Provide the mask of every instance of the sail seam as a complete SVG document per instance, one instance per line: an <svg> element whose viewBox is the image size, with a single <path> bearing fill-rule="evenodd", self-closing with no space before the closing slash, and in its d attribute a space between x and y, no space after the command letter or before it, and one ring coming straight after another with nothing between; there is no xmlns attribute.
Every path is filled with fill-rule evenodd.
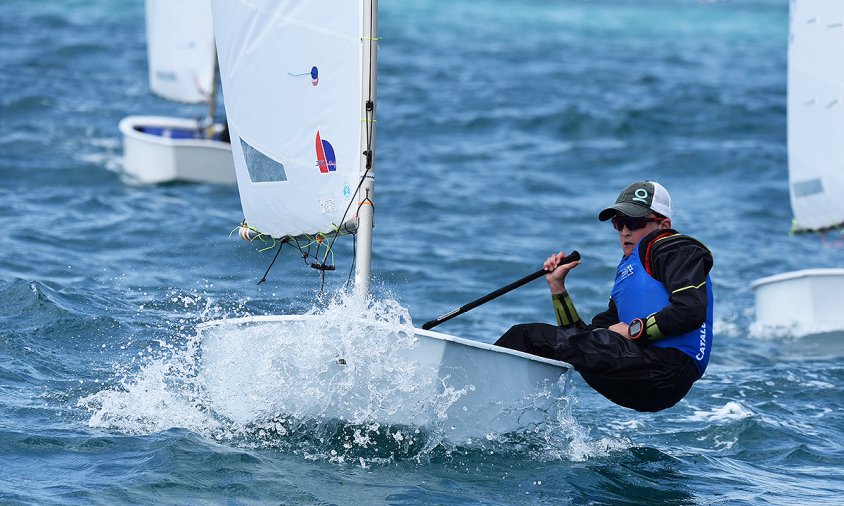
<svg viewBox="0 0 844 506"><path fill-rule="evenodd" d="M311 31L327 35L339 39L350 41L357 40L357 37L351 36L338 32L324 29L312 24L304 22L295 18L281 14L274 10L269 10L263 9L251 2L240 0L241 4L251 9L264 15L277 22L289 24L305 28Z"/></svg>

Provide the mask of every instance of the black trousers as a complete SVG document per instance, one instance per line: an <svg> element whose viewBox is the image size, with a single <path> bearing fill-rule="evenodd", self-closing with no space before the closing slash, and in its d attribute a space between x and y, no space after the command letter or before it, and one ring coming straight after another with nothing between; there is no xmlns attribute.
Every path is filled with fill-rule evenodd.
<svg viewBox="0 0 844 506"><path fill-rule="evenodd" d="M585 331L540 323L514 325L497 341L496 345L548 358L564 361L572 365L590 386L616 404L639 411L654 412L669 408L681 400L688 392L700 375L691 357L674 348L661 348L636 343L615 332L604 329Z"/></svg>

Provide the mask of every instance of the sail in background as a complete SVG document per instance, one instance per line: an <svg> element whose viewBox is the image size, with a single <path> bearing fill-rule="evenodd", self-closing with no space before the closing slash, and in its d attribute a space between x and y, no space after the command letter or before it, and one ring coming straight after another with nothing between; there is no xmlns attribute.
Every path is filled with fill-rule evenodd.
<svg viewBox="0 0 844 506"><path fill-rule="evenodd" d="M212 5L221 75L243 212L249 226L274 237L333 232L340 223L359 182L365 123L362 119L364 93L368 86L369 71L364 72L364 16L368 2L348 0L311 1L213 0Z"/></svg>
<svg viewBox="0 0 844 506"><path fill-rule="evenodd" d="M795 230L815 230L844 224L844 147L844 62L841 57L844 46L844 0L792 0L788 57L788 152L790 197L795 219Z"/></svg>
<svg viewBox="0 0 844 506"><path fill-rule="evenodd" d="M146 0L146 9L148 56L150 86L153 92L165 98L175 101L191 103L206 102L212 90L215 77L215 52L210 3L206 0Z"/></svg>

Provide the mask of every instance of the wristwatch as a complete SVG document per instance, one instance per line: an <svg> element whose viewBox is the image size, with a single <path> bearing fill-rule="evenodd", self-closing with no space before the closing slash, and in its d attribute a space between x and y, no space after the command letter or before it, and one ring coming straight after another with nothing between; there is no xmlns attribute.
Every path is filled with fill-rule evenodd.
<svg viewBox="0 0 844 506"><path fill-rule="evenodd" d="M645 328L645 324L644 320L640 318L636 318L629 323L628 333L629 337L633 340L639 340L644 334Z"/></svg>

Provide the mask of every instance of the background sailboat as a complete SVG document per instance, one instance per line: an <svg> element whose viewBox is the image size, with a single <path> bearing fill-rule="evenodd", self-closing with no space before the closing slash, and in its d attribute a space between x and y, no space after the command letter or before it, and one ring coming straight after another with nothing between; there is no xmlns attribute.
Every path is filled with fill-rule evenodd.
<svg viewBox="0 0 844 506"><path fill-rule="evenodd" d="M146 0L146 13L149 75L150 87L154 93L169 100L190 103L208 103L208 114L205 120L156 116L128 116L119 123L124 145L124 171L143 183L158 183L180 181L234 184L235 180L230 144L225 124L213 123L216 111L216 54L209 0Z"/></svg>
<svg viewBox="0 0 844 506"><path fill-rule="evenodd" d="M212 4L222 79L238 183L245 219L241 232L245 239L259 234L289 243L318 245L315 268L329 269L332 242L340 235L355 234L355 297L334 313L253 317L217 321L201 325L203 374L210 405L217 413L244 424L282 416L332 418L358 423L380 423L446 427L446 436L455 440L534 429L556 415L556 402L568 377L569 365L436 332L415 329L406 317L395 320L366 317L352 308L365 305L370 276L374 200L377 0L336 0L327 2L214 0Z"/></svg>
<svg viewBox="0 0 844 506"><path fill-rule="evenodd" d="M788 153L790 198L793 211L795 232L829 232L844 226L844 134L844 64L841 60L841 52L844 47L844 3L837 0L792 0L790 7L790 30L788 52ZM799 335L844 329L844 314L840 309L840 296L844 291L844 269L805 269L762 278L751 284L755 293L757 323L764 328L784 327Z"/></svg>

